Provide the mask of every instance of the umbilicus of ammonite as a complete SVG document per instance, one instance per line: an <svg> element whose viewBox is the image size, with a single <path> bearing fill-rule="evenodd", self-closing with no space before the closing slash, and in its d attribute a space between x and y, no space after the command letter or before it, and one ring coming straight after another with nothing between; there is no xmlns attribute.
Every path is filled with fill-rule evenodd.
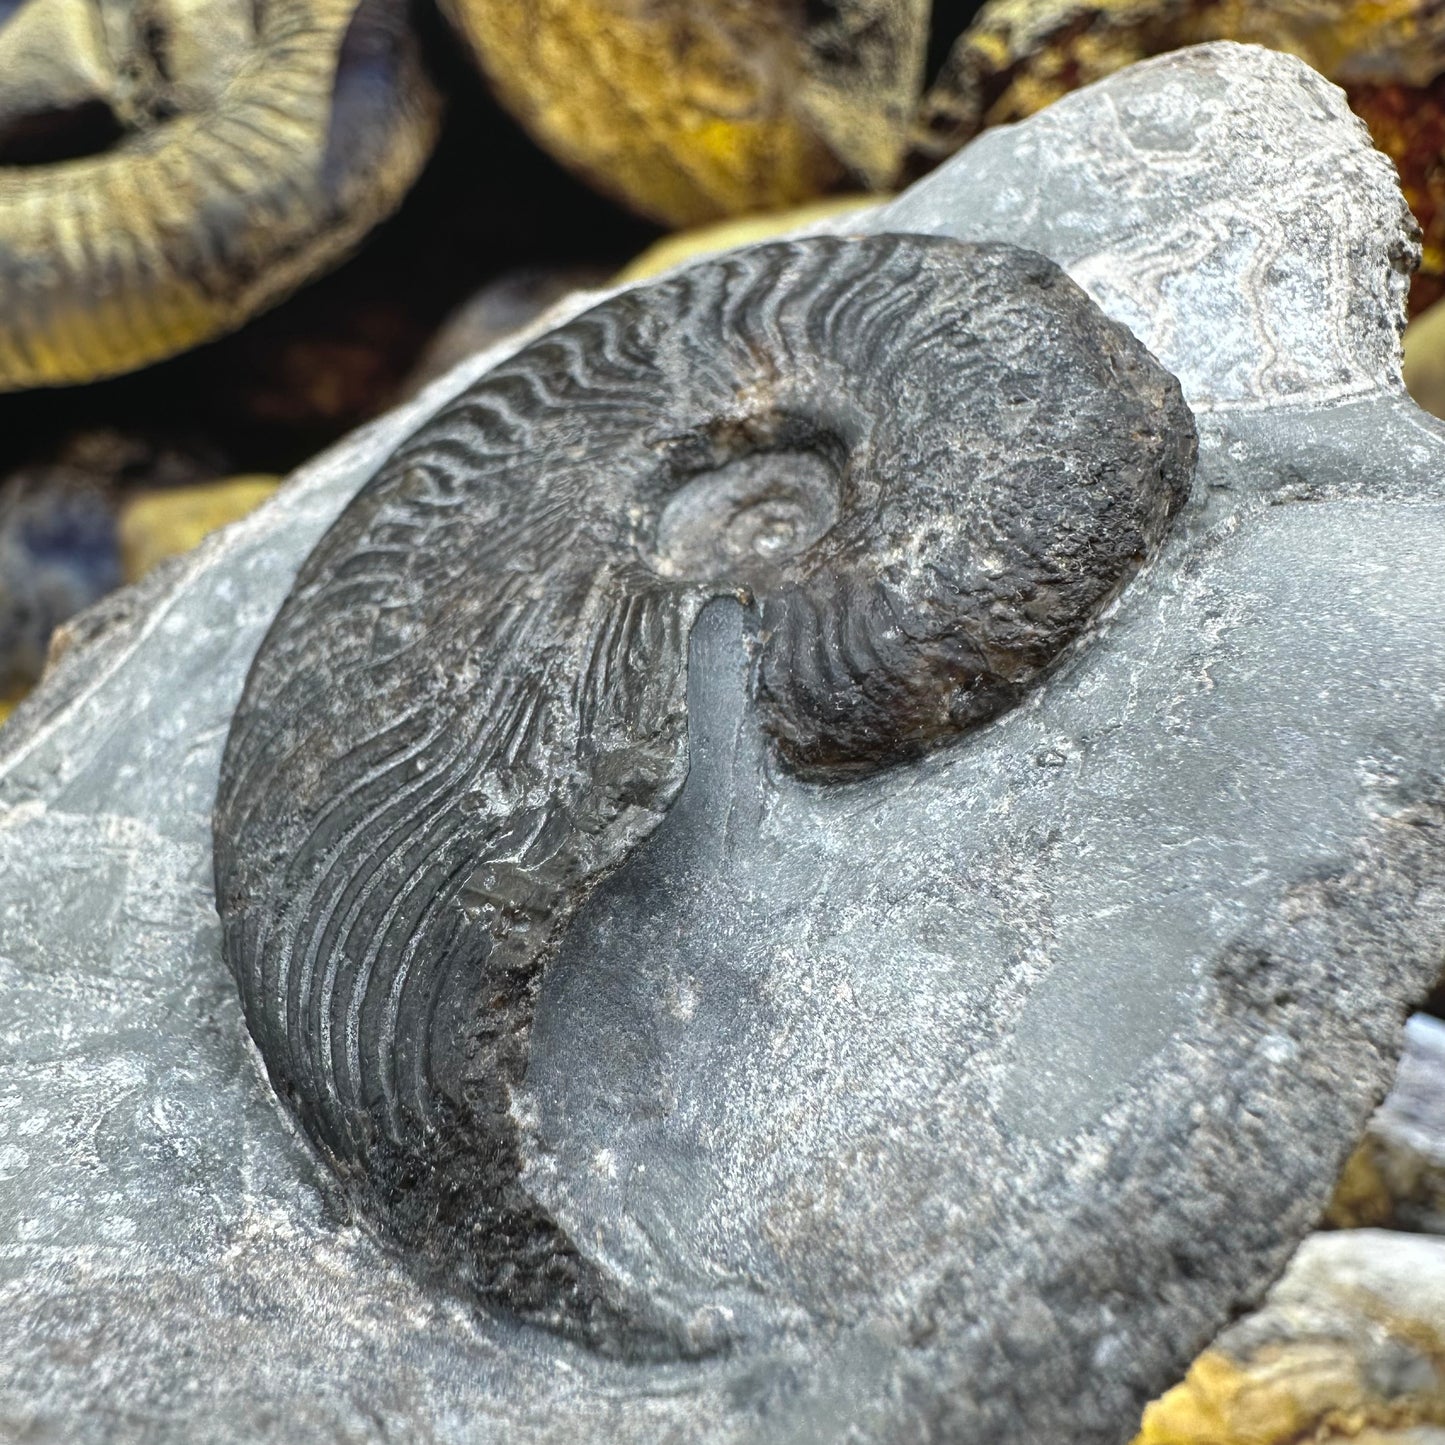
<svg viewBox="0 0 1445 1445"><path fill-rule="evenodd" d="M399 202L430 151L439 117L437 97L423 70L405 5L399 0L218 0L0 0L0 391L82 381L143 366L230 330L336 261Z"/></svg>
<svg viewBox="0 0 1445 1445"><path fill-rule="evenodd" d="M368 1216L413 1259L472 1296L624 1357L695 1356L721 1343L710 1324L620 1280L547 1214L522 1170L527 1125L515 1111L541 978L581 904L661 823L686 779L688 637L710 598L736 598L753 621L752 687L777 768L834 789L940 747L1012 706L1092 625L1168 528L1192 480L1196 434L1177 382L1050 261L1012 246L888 235L765 244L617 295L520 351L438 413L367 483L312 554L256 658L232 724L215 815L217 899L246 1018L278 1092Z"/></svg>

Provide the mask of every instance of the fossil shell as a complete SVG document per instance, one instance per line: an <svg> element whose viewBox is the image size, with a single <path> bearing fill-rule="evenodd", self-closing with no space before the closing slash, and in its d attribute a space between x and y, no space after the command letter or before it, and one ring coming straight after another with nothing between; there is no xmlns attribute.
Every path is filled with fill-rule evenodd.
<svg viewBox="0 0 1445 1445"><path fill-rule="evenodd" d="M134 368L178 352L236 326L339 259L397 204L431 150L438 107L399 0L278 0L261 7L160 0L75 13L71 0L30 0L13 14L0 3L0 391L83 381ZM109 149L67 158L56 123L84 114L111 127Z"/></svg>
<svg viewBox="0 0 1445 1445"><path fill-rule="evenodd" d="M837 0L809 7L796 0L538 0L526 5L495 4L488 0L444 0L444 7L504 103L554 155L633 207L670 225L691 225L739 213L784 207L817 195L849 172L876 189L888 186L903 156L922 80L930 6L926 0Z"/></svg>
<svg viewBox="0 0 1445 1445"><path fill-rule="evenodd" d="M255 661L227 746L215 821L217 886L228 960L275 1087L369 1213L413 1255L484 1298L623 1356L697 1354L718 1341L597 1268L526 1190L513 1088L524 1075L540 974L584 899L660 823L687 775L686 681L689 632L709 598L744 598L757 625L753 687L780 764L817 783L839 784L931 749L1010 706L1117 593L1183 501L1193 469L1194 428L1175 381L1048 260L1010 246L887 235L768 244L699 266L606 301L520 352L438 414L365 487L313 553Z"/></svg>

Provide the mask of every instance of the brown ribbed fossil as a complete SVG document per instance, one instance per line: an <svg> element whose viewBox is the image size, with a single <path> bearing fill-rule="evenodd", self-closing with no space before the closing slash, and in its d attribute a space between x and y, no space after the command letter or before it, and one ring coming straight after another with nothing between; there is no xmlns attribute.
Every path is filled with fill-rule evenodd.
<svg viewBox="0 0 1445 1445"><path fill-rule="evenodd" d="M687 777L687 660L692 625L711 598L738 598L754 619L753 696L781 767L833 787L934 749L1011 706L1092 622L1165 532L1189 485L1196 441L1177 383L1050 261L1012 246L881 235L765 244L618 295L532 344L472 386L410 439L361 491L310 557L254 662L226 749L216 815L216 879L228 961L274 1085L367 1214L415 1260L483 1299L622 1355L694 1354L717 1342L694 1318L677 1319L597 1266L527 1190L527 1125L514 1113L542 973L583 901L660 824Z"/></svg>
<svg viewBox="0 0 1445 1445"><path fill-rule="evenodd" d="M401 0L272 0L264 6L160 0L94 9L75 0L31 0L14 12L0 0L0 391L83 381L143 366L231 329L343 257L400 200L431 150L439 107Z"/></svg>

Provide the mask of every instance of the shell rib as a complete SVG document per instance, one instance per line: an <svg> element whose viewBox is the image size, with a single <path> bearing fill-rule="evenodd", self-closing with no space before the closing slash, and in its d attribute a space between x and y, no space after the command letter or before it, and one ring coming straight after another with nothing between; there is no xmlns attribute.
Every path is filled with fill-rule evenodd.
<svg viewBox="0 0 1445 1445"><path fill-rule="evenodd" d="M711 1343L690 1320L672 1320L607 1274L527 1194L512 1088L524 1075L540 975L583 900L662 820L687 775L686 674L690 628L710 598L739 597L756 616L755 702L783 767L828 786L916 757L1009 707L1122 587L1183 501L1193 468L1194 428L1175 381L1045 258L1010 247L884 235L761 245L612 298L522 351L437 414L364 487L312 555L256 659L228 740L216 817L217 883L228 961L274 1085L369 1215L414 1257L483 1299L627 1357L695 1353Z"/></svg>
<svg viewBox="0 0 1445 1445"><path fill-rule="evenodd" d="M99 155L42 165L0 165L0 391L90 380L157 361L233 328L345 255L402 198L430 151L439 110L401 4L385 0L277 0L267 6L255 46L211 104L138 131Z"/></svg>

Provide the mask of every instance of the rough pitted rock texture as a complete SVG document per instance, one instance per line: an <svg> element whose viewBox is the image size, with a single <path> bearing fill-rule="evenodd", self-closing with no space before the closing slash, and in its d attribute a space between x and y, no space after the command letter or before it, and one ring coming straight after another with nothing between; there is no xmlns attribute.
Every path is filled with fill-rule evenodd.
<svg viewBox="0 0 1445 1445"><path fill-rule="evenodd" d="M1303 1245L1261 1309L1228 1329L1192 1367L1185 1381L1147 1409L1136 1445L1299 1445L1440 1445L1445 1428L1445 1240L1380 1231L1358 1230L1315 1235Z"/></svg>
<svg viewBox="0 0 1445 1445"><path fill-rule="evenodd" d="M545 1148L528 1187L570 1234L640 1275L656 1260L705 1260L708 1287L749 1299L750 1271L765 1269L797 1307L733 1352L638 1367L476 1308L371 1237L277 1103L249 1043L221 949L210 879L210 825L223 743L247 668L305 556L346 503L423 419L501 358L481 357L304 471L254 518L71 628L68 651L0 739L0 1175L0 1422L41 1440L289 1441L307 1433L357 1441L1118 1441L1226 1319L1258 1298L1318 1214L1401 1049L1401 1021L1445 956L1445 588L1436 562L1445 539L1445 432L1403 396L1396 340L1411 239L1398 193L1338 94L1293 60L1223 45L1140 66L974 147L875 223L1016 243L1054 257L1179 376L1201 431L1196 483L1168 538L1090 635L1021 704L926 759L842 786L802 782L767 761L737 609L704 612L689 643L686 783L660 826L578 913L538 992L528 1071L511 1104ZM1111 170L1069 165L1117 134Z"/></svg>

